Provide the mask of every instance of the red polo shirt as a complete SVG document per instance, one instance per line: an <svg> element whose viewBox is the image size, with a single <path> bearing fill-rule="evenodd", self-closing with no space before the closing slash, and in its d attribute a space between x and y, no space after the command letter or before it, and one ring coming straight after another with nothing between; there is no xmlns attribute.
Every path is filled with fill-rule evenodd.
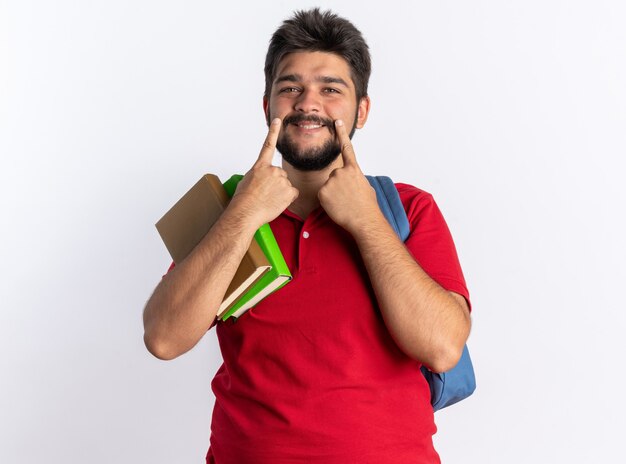
<svg viewBox="0 0 626 464"><path fill-rule="evenodd" d="M221 464L286 464L305 463L344 464L348 462L385 464L438 463L439 458L432 445L432 436L436 431L428 386L420 371L420 364L404 354L393 341L384 324L365 268L355 242L345 230L333 223L321 208L304 220L287 211L272 222L271 226L294 278L281 290L268 297L234 323L230 320L216 325L224 362L211 384L216 398L212 422L211 444L206 461ZM406 245L424 270L443 287L469 298L453 242L446 224L431 195L412 186L397 184L413 230Z"/></svg>

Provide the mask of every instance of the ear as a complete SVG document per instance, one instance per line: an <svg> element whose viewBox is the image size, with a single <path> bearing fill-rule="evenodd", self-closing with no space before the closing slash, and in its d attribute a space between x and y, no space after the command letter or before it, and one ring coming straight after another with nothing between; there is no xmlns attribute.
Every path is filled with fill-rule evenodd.
<svg viewBox="0 0 626 464"><path fill-rule="evenodd" d="M357 108L357 113L356 128L361 129L365 124L367 120L370 109L371 102L369 96L366 96L361 98Z"/></svg>
<svg viewBox="0 0 626 464"><path fill-rule="evenodd" d="M263 96L263 100L262 105L263 105L263 109L265 116L266 120L269 126L269 101L267 97L265 96Z"/></svg>

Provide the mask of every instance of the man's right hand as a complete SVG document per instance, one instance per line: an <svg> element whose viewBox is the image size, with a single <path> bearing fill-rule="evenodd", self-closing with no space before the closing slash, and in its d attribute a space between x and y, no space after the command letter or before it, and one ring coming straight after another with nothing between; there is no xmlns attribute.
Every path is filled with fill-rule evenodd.
<svg viewBox="0 0 626 464"><path fill-rule="evenodd" d="M281 213L298 197L299 193L297 189L293 187L288 178L286 171L279 167L271 165L276 146L276 142L282 126L282 119L276 118L270 124L268 133L258 158L256 162L239 183L229 207L237 209L250 220L254 230L276 218Z"/></svg>

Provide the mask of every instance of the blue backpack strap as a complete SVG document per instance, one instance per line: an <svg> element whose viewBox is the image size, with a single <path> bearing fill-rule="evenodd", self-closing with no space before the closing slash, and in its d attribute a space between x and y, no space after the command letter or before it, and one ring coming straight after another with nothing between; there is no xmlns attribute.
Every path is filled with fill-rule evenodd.
<svg viewBox="0 0 626 464"><path fill-rule="evenodd" d="M386 176L369 176L368 174L367 179L376 192L378 204L386 218L397 234L404 243L408 237L410 232L410 228L407 216L397 190L392 180Z"/></svg>
<svg viewBox="0 0 626 464"><path fill-rule="evenodd" d="M444 373L435 373L422 366L421 370L429 384L431 393L431 403L435 411L459 402L472 394L476 387L475 375L468 349L466 344L459 362L454 368ZM396 233L404 242L408 238L410 231L409 222L398 192L392 180L385 176L365 176L376 191L379 207Z"/></svg>

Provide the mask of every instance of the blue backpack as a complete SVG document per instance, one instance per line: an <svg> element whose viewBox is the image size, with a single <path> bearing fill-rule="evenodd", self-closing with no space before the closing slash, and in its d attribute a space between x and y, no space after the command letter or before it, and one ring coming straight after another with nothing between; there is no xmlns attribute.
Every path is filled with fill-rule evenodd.
<svg viewBox="0 0 626 464"><path fill-rule="evenodd" d="M444 373L435 373L422 366L421 370L429 384L431 393L431 403L435 411L459 402L472 394L476 387L474 371L468 349L466 344L458 364L452 369ZM385 176L366 176L371 185L375 189L379 206L386 218L403 242L408 238L410 231L409 222L398 192L392 180Z"/></svg>

